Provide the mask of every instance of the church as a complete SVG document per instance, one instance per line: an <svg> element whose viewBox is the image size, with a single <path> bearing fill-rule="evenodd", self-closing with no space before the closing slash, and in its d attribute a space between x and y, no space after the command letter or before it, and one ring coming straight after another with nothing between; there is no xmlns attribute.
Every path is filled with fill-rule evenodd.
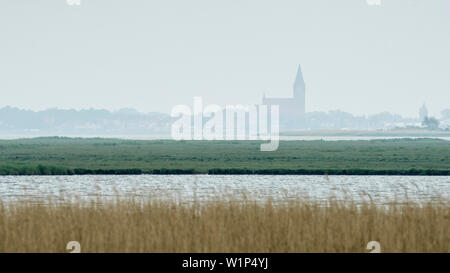
<svg viewBox="0 0 450 273"><path fill-rule="evenodd" d="M302 73L301 67L299 64L296 77L293 87L293 97L289 98L266 98L264 94L262 105L278 105L280 113L280 124L297 124L303 118L305 114L306 96L305 84Z"/></svg>

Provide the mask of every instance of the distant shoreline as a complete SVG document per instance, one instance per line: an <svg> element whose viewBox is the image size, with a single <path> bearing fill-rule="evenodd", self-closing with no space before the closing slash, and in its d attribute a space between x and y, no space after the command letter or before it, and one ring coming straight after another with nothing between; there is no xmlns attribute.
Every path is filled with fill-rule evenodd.
<svg viewBox="0 0 450 273"><path fill-rule="evenodd" d="M322 139L327 140L361 140L384 139L432 138L450 140L450 131L446 130L409 129L392 129L390 130L311 130L281 131L280 134L280 140L290 141L293 140L318 140ZM14 140L50 137L81 138L96 138L111 139L134 140L171 140L172 138L170 134L113 134L71 134L65 135L55 132L43 132L39 134L0 134L0 140Z"/></svg>
<svg viewBox="0 0 450 273"><path fill-rule="evenodd" d="M385 140L418 139L433 139L450 141L450 135L432 136L404 136L400 135L396 136L384 135L334 135L313 135L315 134L307 135L285 135L281 134L279 138L282 141L315 141L319 140L326 141L344 141ZM174 140L169 136L156 136L148 135L150 136L140 135L104 135L106 136L86 135L60 136L56 135L42 136L4 136L0 135L0 141L29 140L40 138L57 137L63 138L84 139L107 139L124 140L147 141L167 141ZM203 140L194 140L198 142ZM240 141L248 141L246 140L237 140Z"/></svg>
<svg viewBox="0 0 450 273"><path fill-rule="evenodd" d="M393 129L391 130L311 130L285 131L280 133L281 136L314 136L321 137L319 136L330 137L334 136L339 137L339 136L346 137L400 137L404 138L417 137L450 137L450 131L446 130L437 130L415 129Z"/></svg>

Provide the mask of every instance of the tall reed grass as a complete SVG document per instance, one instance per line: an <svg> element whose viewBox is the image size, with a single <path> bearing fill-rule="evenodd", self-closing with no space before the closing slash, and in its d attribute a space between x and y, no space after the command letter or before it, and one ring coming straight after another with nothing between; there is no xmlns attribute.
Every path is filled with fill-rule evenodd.
<svg viewBox="0 0 450 273"><path fill-rule="evenodd" d="M361 204L331 200L325 205L313 201L297 200L280 203L268 201L262 203L249 200L218 199L211 202L182 203L169 200L138 201L124 199L106 202L100 200L87 202L81 201L68 203L54 202L20 202L10 203L0 202L0 252L67 252L66 245L69 241L78 241L81 245L81 252L265 252L368 252L365 247L369 241L380 241L382 252L450 252L450 216L448 199L437 203L414 204L410 203L379 206L369 202Z"/></svg>

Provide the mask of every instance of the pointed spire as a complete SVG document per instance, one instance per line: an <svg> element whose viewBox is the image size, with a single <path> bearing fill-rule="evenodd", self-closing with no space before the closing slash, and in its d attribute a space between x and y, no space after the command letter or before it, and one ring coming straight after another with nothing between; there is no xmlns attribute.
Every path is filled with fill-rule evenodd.
<svg viewBox="0 0 450 273"><path fill-rule="evenodd" d="M301 66L299 63L297 73L295 81L295 85L304 85L304 81L302 71Z"/></svg>

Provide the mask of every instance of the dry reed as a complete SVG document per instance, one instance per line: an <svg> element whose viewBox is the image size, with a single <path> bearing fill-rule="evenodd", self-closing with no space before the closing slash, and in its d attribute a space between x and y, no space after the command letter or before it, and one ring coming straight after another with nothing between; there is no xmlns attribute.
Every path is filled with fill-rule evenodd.
<svg viewBox="0 0 450 273"><path fill-rule="evenodd" d="M262 203L246 200L237 202L218 198L217 201L202 203L197 202L186 204L165 200L142 202L134 200L118 200L111 202L93 201L85 203L81 201L68 204L57 202L34 202L0 203L0 252L67 252L66 245L69 241L80 241L82 252L264 252L368 252L365 247L369 241L379 241L383 252L450 252L449 229L450 225L449 202L445 200L439 203L413 204L378 206L370 202L358 205L331 200L325 205L310 201L295 200L279 204L269 201Z"/></svg>

